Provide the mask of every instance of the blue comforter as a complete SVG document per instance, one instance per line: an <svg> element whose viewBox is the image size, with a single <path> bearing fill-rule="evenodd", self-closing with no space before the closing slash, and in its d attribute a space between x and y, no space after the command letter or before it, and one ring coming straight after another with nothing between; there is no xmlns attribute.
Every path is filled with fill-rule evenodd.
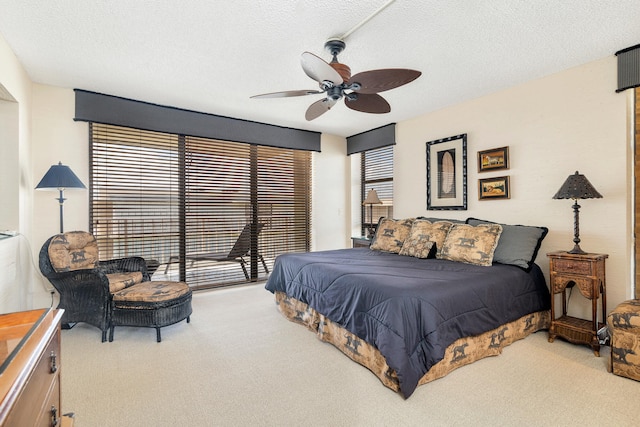
<svg viewBox="0 0 640 427"><path fill-rule="evenodd" d="M266 284L266 289L272 292L280 291L308 305L378 349L397 375L402 393L406 399L413 393L420 379L432 366L443 358L446 348L459 338L477 335L534 312L548 309L550 299L544 276L536 264L528 273L518 267L498 264L486 267L435 259L420 259L361 248L318 252L284 254L276 258L273 270Z"/></svg>

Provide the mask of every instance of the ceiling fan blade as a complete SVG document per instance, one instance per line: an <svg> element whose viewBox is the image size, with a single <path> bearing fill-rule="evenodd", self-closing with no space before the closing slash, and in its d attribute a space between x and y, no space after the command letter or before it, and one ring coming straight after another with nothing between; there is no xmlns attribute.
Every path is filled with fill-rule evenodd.
<svg viewBox="0 0 640 427"><path fill-rule="evenodd" d="M343 80L339 73L325 61L319 57L309 52L304 52L301 57L301 64L304 71L309 77L318 82L329 81L337 86L343 83Z"/></svg>
<svg viewBox="0 0 640 427"><path fill-rule="evenodd" d="M311 104L305 113L305 117L308 122L317 118L326 112L330 110L333 105L335 105L336 101L330 98L325 98Z"/></svg>
<svg viewBox="0 0 640 427"><path fill-rule="evenodd" d="M293 90L291 91L286 91L270 93L255 95L249 98L272 98L293 97L324 93L322 91L312 90Z"/></svg>
<svg viewBox="0 0 640 427"><path fill-rule="evenodd" d="M345 105L349 108L360 112L380 114L390 112L391 108L387 101L382 96L375 94L371 94L357 93L357 98L354 100L350 100L345 96Z"/></svg>
<svg viewBox="0 0 640 427"><path fill-rule="evenodd" d="M422 73L419 71L408 69L378 69L359 73L351 77L348 83L357 83L362 87L355 91L360 94L373 94L396 88L417 79Z"/></svg>

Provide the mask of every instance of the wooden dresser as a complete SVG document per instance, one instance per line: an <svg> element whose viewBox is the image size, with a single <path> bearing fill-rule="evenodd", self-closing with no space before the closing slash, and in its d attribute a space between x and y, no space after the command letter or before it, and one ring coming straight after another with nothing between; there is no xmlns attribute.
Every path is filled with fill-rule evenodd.
<svg viewBox="0 0 640 427"><path fill-rule="evenodd" d="M62 418L60 392L60 321L64 310L46 309L27 311L0 315L0 390L0 426L64 426L73 422L69 417Z"/></svg>

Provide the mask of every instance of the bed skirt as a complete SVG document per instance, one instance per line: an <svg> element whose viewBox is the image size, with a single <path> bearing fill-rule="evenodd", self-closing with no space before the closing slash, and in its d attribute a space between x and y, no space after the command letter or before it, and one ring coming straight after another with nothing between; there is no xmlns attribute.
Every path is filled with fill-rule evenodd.
<svg viewBox="0 0 640 427"><path fill-rule="evenodd" d="M388 366L384 357L376 348L314 310L306 304L288 296L282 292L275 292L276 303L280 312L289 320L303 325L315 333L318 338L333 345L354 361L367 368L375 374L385 386L397 392L401 391L395 371ZM456 341L447 348L443 359L434 365L419 381L419 385L425 384L436 379L443 377L455 369L489 356L499 355L504 347L537 331L549 328L550 320L550 310L544 310L526 315L512 322L506 324L477 336L462 338Z"/></svg>

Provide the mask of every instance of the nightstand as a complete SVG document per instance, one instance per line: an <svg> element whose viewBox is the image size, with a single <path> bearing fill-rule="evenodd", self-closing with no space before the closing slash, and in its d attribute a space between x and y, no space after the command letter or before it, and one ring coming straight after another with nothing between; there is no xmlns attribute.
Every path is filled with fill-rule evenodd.
<svg viewBox="0 0 640 427"><path fill-rule="evenodd" d="M597 334L598 330L606 324L606 293L605 264L606 254L573 254L563 251L547 253L550 261L551 316L551 322L548 341L552 343L557 336L562 337L573 343L590 345L596 356L599 356L600 344ZM592 315L590 320L582 319L567 315L567 288L576 287L581 294L592 302ZM555 295L562 293L562 315L556 319L555 312ZM602 309L602 322L598 322L598 301L601 297Z"/></svg>
<svg viewBox="0 0 640 427"><path fill-rule="evenodd" d="M362 236L360 237L351 237L352 242L352 246L353 248L364 247L369 247L372 241L372 240L366 237Z"/></svg>

